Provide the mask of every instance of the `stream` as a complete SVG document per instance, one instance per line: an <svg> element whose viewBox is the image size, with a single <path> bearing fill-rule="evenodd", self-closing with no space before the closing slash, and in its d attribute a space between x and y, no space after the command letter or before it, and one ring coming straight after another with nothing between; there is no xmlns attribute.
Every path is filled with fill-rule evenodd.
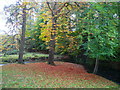
<svg viewBox="0 0 120 90"><path fill-rule="evenodd" d="M0 66L3 66L8 64L0 64Z"/></svg>
<svg viewBox="0 0 120 90"><path fill-rule="evenodd" d="M23 63L26 63L24 64L29 63L35 63L37 62L32 62L34 61L31 62L31 61L27 61ZM6 64L0 64L0 66L2 66L10 64L15 64L13 63L8 63Z"/></svg>

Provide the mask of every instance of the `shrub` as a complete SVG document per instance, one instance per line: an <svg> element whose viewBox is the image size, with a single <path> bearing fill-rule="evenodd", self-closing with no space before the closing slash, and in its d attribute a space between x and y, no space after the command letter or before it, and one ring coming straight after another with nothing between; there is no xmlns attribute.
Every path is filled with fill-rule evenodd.
<svg viewBox="0 0 120 90"><path fill-rule="evenodd" d="M4 55L11 55L18 54L18 50L14 50L10 51L6 51Z"/></svg>

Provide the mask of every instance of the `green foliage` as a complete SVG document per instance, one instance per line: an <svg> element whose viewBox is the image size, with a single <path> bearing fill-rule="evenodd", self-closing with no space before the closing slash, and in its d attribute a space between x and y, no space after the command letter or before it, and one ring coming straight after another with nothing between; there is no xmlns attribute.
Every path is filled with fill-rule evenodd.
<svg viewBox="0 0 120 90"><path fill-rule="evenodd" d="M110 8L109 4L106 4L102 3L101 5L95 4L93 6L93 10L91 10L92 13L94 9L95 10L98 12L98 18L96 18L95 16L91 18L94 20L90 23L89 22L90 26L89 25L90 29L88 30L88 34L91 33L92 33L92 35L88 35L88 42L84 44L85 47L87 51L86 53L89 54L87 55L93 58L99 57L101 59L106 60L108 59L109 61L108 57L115 57L116 53L116 48L117 48L119 44L118 37L119 36L118 33L118 24L119 22L117 17L114 17L115 14L119 15L118 14L118 13L114 11L118 8L114 8L114 4L113 2L113 7L111 6ZM91 14L88 15L91 16ZM90 18L89 16L88 18ZM91 21L91 19L89 20Z"/></svg>
<svg viewBox="0 0 120 90"><path fill-rule="evenodd" d="M69 6L62 9L60 15L57 19L56 29L55 33L56 47L56 53L60 54L69 55L77 58L81 55L84 54L90 58L96 59L94 58L98 57L102 60L108 60L119 61L120 55L119 57L120 52L119 43L119 38L120 38L118 29L119 21L119 17L118 4L120 3L115 2L103 3L105 2L100 2L98 3L79 3L81 7L77 7L74 3L70 3L67 5ZM31 17L33 14L28 15L27 20L26 42L26 47L25 45L26 50L31 51L36 51L49 49L48 47L50 39L50 35L52 23L52 19L50 15L51 15L49 9L43 4L40 9L36 8L36 12L34 9L33 11L36 15L36 20L35 20ZM70 12L66 15L65 13L69 8ZM72 15L76 15L73 18Z"/></svg>
<svg viewBox="0 0 120 90"><path fill-rule="evenodd" d="M16 35L1 35L0 38L1 47L0 48L1 48L0 51L2 53L5 55L10 55L19 53L18 52L18 47L16 37Z"/></svg>
<svg viewBox="0 0 120 90"><path fill-rule="evenodd" d="M34 50L38 51L42 50L46 50L47 45L46 45L44 41L40 38L39 37L41 34L41 29L42 27L38 24L43 23L43 19L40 18L40 15L40 14L44 12L41 12L37 14L39 15L39 16L35 18L37 19L33 25L33 26L30 30L28 27L26 34L26 47L25 45L26 50L30 51L34 51Z"/></svg>
<svg viewBox="0 0 120 90"><path fill-rule="evenodd" d="M82 54L86 55L86 57L92 58L94 59L98 57L99 57L100 60L105 60L118 61L120 60L119 53L120 55L119 44L119 33L118 29L119 25L118 12L118 3L116 2L109 3L105 3L99 2L101 3L89 3L90 7L85 9L81 12L81 10L73 11L74 15L76 15L76 20L72 20L71 22L75 24L75 31L70 33L69 30L66 26L65 28L66 22L68 22L70 21L67 19L65 19L66 21L65 20L60 18L59 23L63 22L61 23L64 25L64 27L62 27L62 24L58 29L63 30L63 32L58 32L58 36L57 40L56 51L61 54L66 54L71 56L75 58L76 57L78 58ZM64 32L65 29L67 32ZM77 61L79 60L77 59L76 59ZM85 7L84 5L83 8ZM68 30L66 30L67 28Z"/></svg>
<svg viewBox="0 0 120 90"><path fill-rule="evenodd" d="M4 55L11 55L18 54L19 51L17 50L13 50L11 51L6 51Z"/></svg>
<svg viewBox="0 0 120 90"><path fill-rule="evenodd" d="M112 60L111 57L114 57L115 62L116 61L118 61L118 52L119 43L118 39L119 37L118 28L119 22L118 18L118 14L117 7L118 9L117 3L107 3L109 4L101 3L91 3L90 9L89 7L87 11L87 12L84 13L84 16L77 14L78 18L80 18L80 20L78 24L77 25L77 31L75 32L79 33L78 38L78 39L82 40L82 44L80 45L84 46L82 48L79 46L77 47L81 50L84 49L85 51L85 53L83 53L91 58L95 58L99 57L99 59L104 60ZM116 60L115 59L116 57Z"/></svg>

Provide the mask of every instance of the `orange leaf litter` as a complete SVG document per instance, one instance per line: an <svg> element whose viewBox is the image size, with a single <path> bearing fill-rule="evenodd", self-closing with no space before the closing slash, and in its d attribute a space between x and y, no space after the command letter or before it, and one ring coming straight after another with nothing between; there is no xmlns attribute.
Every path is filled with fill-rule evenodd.
<svg viewBox="0 0 120 90"><path fill-rule="evenodd" d="M101 80L105 82L109 82L110 81L99 76L89 73L87 73L87 72L83 66L81 65L71 63L65 62L63 62L55 61L56 66L48 65L48 64L43 62L41 63L32 63L23 65L19 64L12 64L4 66L5 67L7 67L7 69L14 69L14 71L17 70L15 71L20 71L28 74L34 76L33 74L35 74L36 77L36 75L38 76L42 76L38 74L41 72L42 72L48 76L49 78L49 76L58 77L56 78L61 77L62 79L66 78L72 80L70 79L75 80L75 78L79 78L85 80L89 80L95 82Z"/></svg>

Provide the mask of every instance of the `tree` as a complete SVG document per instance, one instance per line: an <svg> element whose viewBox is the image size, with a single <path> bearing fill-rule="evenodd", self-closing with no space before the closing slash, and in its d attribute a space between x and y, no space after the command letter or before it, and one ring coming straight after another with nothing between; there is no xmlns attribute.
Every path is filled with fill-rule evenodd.
<svg viewBox="0 0 120 90"><path fill-rule="evenodd" d="M48 42L49 40L49 55L48 64L55 65L53 60L54 60L55 45L56 40L55 40L57 28L56 29L57 24L57 20L61 13L60 13L62 9L66 6L66 3L62 3L60 4L62 5L58 5L61 3L55 2L53 2L49 3L51 2L46 2L47 6L49 10L48 12L50 17L51 17L50 20L46 20L45 18L47 17L44 17L44 19L45 23L41 24L43 23L39 24L42 26L43 24L43 30L45 31L41 32L44 33L44 36L43 34L41 35L42 38L42 36L43 35L43 38L45 36L46 38L45 34L46 35L44 32L48 31L47 32L47 36L49 37L48 40L49 38Z"/></svg>
<svg viewBox="0 0 120 90"><path fill-rule="evenodd" d="M27 12L28 11L35 7L31 6L30 8L27 8L27 5L29 5L29 2L22 2L22 10L23 8L22 13L22 28L21 37L19 50L19 54L18 63L23 63L23 56L25 45L25 36L26 28L26 24L27 16L26 18Z"/></svg>
<svg viewBox="0 0 120 90"><path fill-rule="evenodd" d="M23 4L23 9L22 14L23 12L22 17L22 30L21 34L22 32L21 37L19 49L19 54L18 63L23 63L23 58L24 48L25 42L25 38L26 24L26 6L27 5Z"/></svg>
<svg viewBox="0 0 120 90"><path fill-rule="evenodd" d="M51 43L48 44L50 45L49 49L50 53L49 51L49 57L52 57L48 59L51 60L53 59L53 52L51 54L51 51L56 51L55 50L55 46L57 46L56 49L63 53L68 52L70 53L68 54L74 55L72 54L76 52L74 51L78 51L77 53L80 51L76 50L77 42L74 41L76 41L75 39L75 35L77 34L74 34L72 28L74 29L75 28L74 23L76 22L71 22L73 21L69 18L74 14L74 11L72 11L73 7L76 12L77 12L78 8L79 9L77 5L74 3L47 3L49 10L47 8L47 11L40 17L44 19L44 23L39 24L42 26L42 32L40 38L44 38L42 39L46 41ZM62 11L56 10L52 7L58 7L58 9L60 5L58 4L61 4L61 6L60 10ZM53 22L55 23L53 27ZM62 4L63 4L65 5L62 6ZM51 14L52 12L52 16ZM72 44L71 42L72 40Z"/></svg>
<svg viewBox="0 0 120 90"><path fill-rule="evenodd" d="M88 13L89 13L88 16L84 17L88 19L87 22L88 20L89 25L86 26L89 28L85 30L87 31L83 31L83 33L87 33L87 42L84 43L84 48L86 51L86 55L87 55L91 58L95 58L96 60L95 67L93 73L97 74L99 59L102 60L108 60L109 57L116 57L116 49L118 46L119 45L118 38L119 34L118 36L118 19L117 4L115 3L98 3L94 4L92 3L91 7ZM113 16L116 15L116 17ZM95 12L97 13L94 13Z"/></svg>
<svg viewBox="0 0 120 90"><path fill-rule="evenodd" d="M31 10L32 8L33 10L33 6L29 8L27 8L30 2L27 2L23 1L23 2L19 0L18 3L17 1L15 5L13 5L13 4L7 7L5 7L5 11L9 11L6 13L10 13L8 15L10 16L7 17L8 21L6 22L13 24L10 26L13 26L13 30L16 29L18 29L20 34L20 39L18 39L19 45L19 54L18 63L21 63L22 65L23 61L23 55L25 42L25 38L26 24L27 16L26 18L27 14L27 11Z"/></svg>

